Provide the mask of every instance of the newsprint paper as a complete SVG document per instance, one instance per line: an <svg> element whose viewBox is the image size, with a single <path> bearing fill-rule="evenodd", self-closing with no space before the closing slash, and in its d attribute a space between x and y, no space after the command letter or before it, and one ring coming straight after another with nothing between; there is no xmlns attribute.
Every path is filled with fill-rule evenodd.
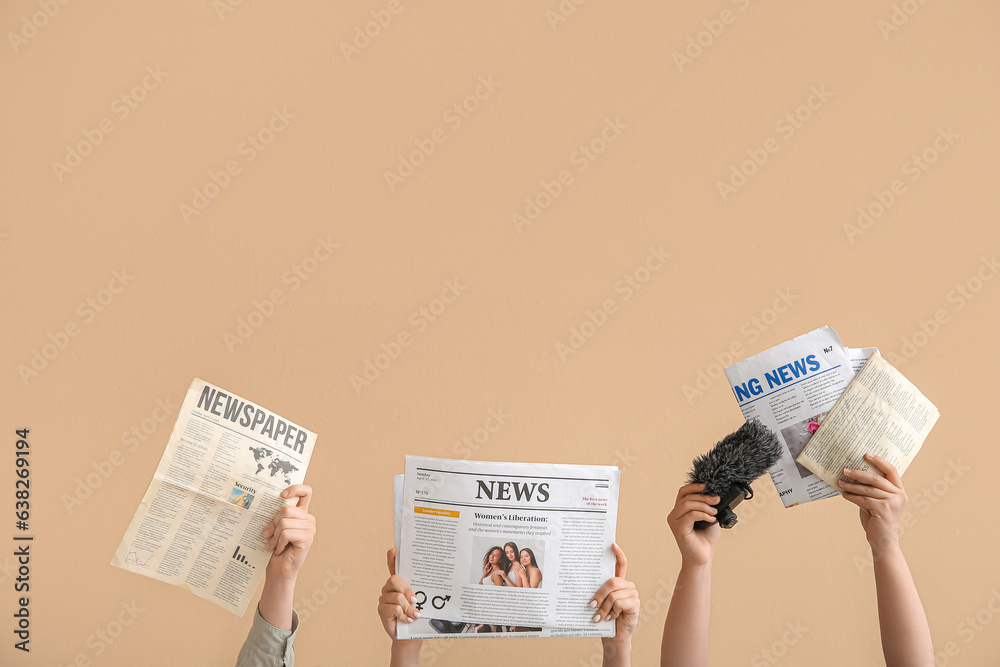
<svg viewBox="0 0 1000 667"><path fill-rule="evenodd" d="M434 637L565 636L614 637L615 621L592 622L591 596L614 574L615 559L610 547L615 540L620 473L616 466L591 466L480 462L407 456L404 477L393 481L397 532L397 573L414 589L423 617L412 623L397 623L398 639Z"/></svg>
<svg viewBox="0 0 1000 667"><path fill-rule="evenodd" d="M876 348L845 348L835 330L825 326L766 350L724 370L746 421L757 418L780 438L781 456L769 472L785 507L791 506L839 495L839 491L796 460L858 371Z"/></svg>
<svg viewBox="0 0 1000 667"><path fill-rule="evenodd" d="M242 616L260 581L270 557L261 534L282 506L295 501L280 498L279 493L289 485L302 483L317 439L316 434L255 404L197 378L188 389L165 450L147 490L110 564L180 587Z"/></svg>
<svg viewBox="0 0 1000 667"><path fill-rule="evenodd" d="M867 453L876 454L891 463L902 477L940 415L938 409L896 369L875 352L849 385L816 433L796 460L831 485L845 478L842 472L844 468L882 473L868 464L863 457Z"/></svg>

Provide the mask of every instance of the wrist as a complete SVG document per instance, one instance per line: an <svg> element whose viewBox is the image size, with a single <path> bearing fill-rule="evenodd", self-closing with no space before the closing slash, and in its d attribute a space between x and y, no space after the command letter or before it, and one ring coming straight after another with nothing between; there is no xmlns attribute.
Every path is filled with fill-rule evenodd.
<svg viewBox="0 0 1000 667"><path fill-rule="evenodd" d="M392 638L391 653L393 660L405 660L399 665L417 665L419 660L422 643L422 639L415 639L401 640ZM398 663L393 662L394 665Z"/></svg>
<svg viewBox="0 0 1000 667"><path fill-rule="evenodd" d="M629 664L631 652L631 632L627 633L618 632L615 637L607 638L602 638L603 665ZM628 636L621 636L625 634Z"/></svg>
<svg viewBox="0 0 1000 667"><path fill-rule="evenodd" d="M602 638L602 643L606 646L611 645L626 646L631 649L632 629L618 629L615 636Z"/></svg>
<svg viewBox="0 0 1000 667"><path fill-rule="evenodd" d="M292 570L287 564L281 563L273 559L268 562L265 572L268 581L272 581L282 584L289 584L293 586L297 578L298 570Z"/></svg>
<svg viewBox="0 0 1000 667"><path fill-rule="evenodd" d="M709 555L707 558L701 557L690 557L682 555L682 560L681 569L690 572L703 572L711 570L713 555Z"/></svg>
<svg viewBox="0 0 1000 667"><path fill-rule="evenodd" d="M881 555L900 551L898 533L887 533L873 537L868 540L873 555Z"/></svg>

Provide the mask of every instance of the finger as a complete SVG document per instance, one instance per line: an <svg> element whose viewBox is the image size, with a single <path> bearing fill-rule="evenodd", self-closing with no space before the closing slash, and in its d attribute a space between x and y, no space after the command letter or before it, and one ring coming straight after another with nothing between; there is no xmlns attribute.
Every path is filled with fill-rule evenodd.
<svg viewBox="0 0 1000 667"><path fill-rule="evenodd" d="M891 494L883 489L865 484L855 484L847 482L843 480L838 480L838 486L841 490L873 498L882 499L888 498Z"/></svg>
<svg viewBox="0 0 1000 667"><path fill-rule="evenodd" d="M843 468L843 476L869 486L878 488L889 493L899 490L890 481L883 476L873 472L855 469Z"/></svg>
<svg viewBox="0 0 1000 667"><path fill-rule="evenodd" d="M668 522L671 526L682 524L686 521L685 516L691 512L696 511L711 515L715 515L718 510L706 503L697 502L695 503L685 503L675 508L668 517Z"/></svg>
<svg viewBox="0 0 1000 667"><path fill-rule="evenodd" d="M305 547L310 543L315 533L315 528L312 522L305 520L284 520L279 523L274 536L268 541L274 543L275 553L280 554L283 550L285 545L291 542L296 547Z"/></svg>
<svg viewBox="0 0 1000 667"><path fill-rule="evenodd" d="M700 493L705 490L706 486L704 483L696 483L683 486L679 489L675 500L678 501L684 496L696 493Z"/></svg>
<svg viewBox="0 0 1000 667"><path fill-rule="evenodd" d="M688 512L687 512L678 518L678 523L683 526L693 525L697 521L705 521L713 524L716 520L716 516L707 512L699 510L693 510Z"/></svg>
<svg viewBox="0 0 1000 667"><path fill-rule="evenodd" d="M594 623L608 620L611 611L616 601L621 595L621 590L615 589L610 592L606 597L604 601L592 619Z"/></svg>
<svg viewBox="0 0 1000 667"><path fill-rule="evenodd" d="M298 519L282 518L275 521L273 534L265 545L265 549L270 550L269 546L276 546L282 538L283 533L289 529L296 530L309 530L313 528L313 522L306 519Z"/></svg>
<svg viewBox="0 0 1000 667"><path fill-rule="evenodd" d="M624 578L627 570L627 559L623 551L617 543L612 543L612 550L616 558L615 576L619 578Z"/></svg>
<svg viewBox="0 0 1000 667"><path fill-rule="evenodd" d="M707 501L711 504L718 502L722 499L716 495L709 495L704 493L706 486L705 484L693 484L681 489L689 489L688 493L679 494L676 504L688 500L692 500Z"/></svg>
<svg viewBox="0 0 1000 667"><path fill-rule="evenodd" d="M312 490L310 486L303 484L297 484L288 487L280 494L282 498L298 498L296 506L308 511L309 504L312 497Z"/></svg>
<svg viewBox="0 0 1000 667"><path fill-rule="evenodd" d="M280 537L276 543L274 555L279 556L287 549L303 548L308 542L308 531L301 529L290 529L286 528L282 532Z"/></svg>
<svg viewBox="0 0 1000 667"><path fill-rule="evenodd" d="M262 535L265 539L270 537L274 533L279 522L283 519L290 518L303 519L307 519L311 517L306 509L295 506L283 506L276 514L271 523L262 531Z"/></svg>
<svg viewBox="0 0 1000 667"><path fill-rule="evenodd" d="M879 501L866 496L863 496L847 492L843 492L842 494L845 499L854 504L870 512L875 508L875 506Z"/></svg>
<svg viewBox="0 0 1000 667"><path fill-rule="evenodd" d="M388 622L394 620L394 619L400 622L409 622L410 620L398 605L380 603L378 607L378 615L383 622Z"/></svg>
<svg viewBox="0 0 1000 667"><path fill-rule="evenodd" d="M420 612L400 594L396 593L380 596L378 608L380 617L387 621L392 620L394 618L399 621L410 623L415 619L420 618Z"/></svg>
<svg viewBox="0 0 1000 667"><path fill-rule="evenodd" d="M391 577L395 576L395 560L397 551L396 547L392 547L392 548L388 550L386 555L387 559L387 564L390 576Z"/></svg>
<svg viewBox="0 0 1000 667"><path fill-rule="evenodd" d="M602 606L608 595L616 588L618 579L613 578L606 581L593 596L590 602L590 607L595 610Z"/></svg>
<svg viewBox="0 0 1000 667"><path fill-rule="evenodd" d="M636 607L638 599L638 592L633 588L629 589L622 589L616 592L620 593L614 602L606 617L606 620L614 620L623 614L634 609Z"/></svg>
<svg viewBox="0 0 1000 667"><path fill-rule="evenodd" d="M692 512L686 516L685 521L691 520L690 521L692 525L699 520L710 524L714 524L718 521L715 515L702 512Z"/></svg>
<svg viewBox="0 0 1000 667"><path fill-rule="evenodd" d="M399 614L398 618L407 617L411 619L421 617L412 600L408 599L405 593L394 590L392 590L383 594L379 599L379 607L386 606L395 607Z"/></svg>
<svg viewBox="0 0 1000 667"><path fill-rule="evenodd" d="M629 596L631 590L634 590L634 584L620 579L615 579L615 588L609 593L593 618L593 622L599 622L616 618L620 613L623 606L623 600ZM612 615L613 609L617 611Z"/></svg>
<svg viewBox="0 0 1000 667"><path fill-rule="evenodd" d="M286 506L279 510L272 521L272 524L276 524L282 520L288 519L312 521L315 521L315 517L301 508L294 506Z"/></svg>
<svg viewBox="0 0 1000 667"><path fill-rule="evenodd" d="M690 511L695 510L715 514L718 510L714 507L714 503L709 502L705 500L701 500L701 498L713 498L708 496L703 496L698 498L690 497L682 501L677 508L678 514L682 515Z"/></svg>
<svg viewBox="0 0 1000 667"><path fill-rule="evenodd" d="M418 602L414 592L401 577L393 575L389 577L382 590L382 594L395 593L400 594L414 605Z"/></svg>
<svg viewBox="0 0 1000 667"><path fill-rule="evenodd" d="M880 456L872 454L867 454L865 458L885 474L887 480L895 486L899 488L903 488L901 477L894 466Z"/></svg>

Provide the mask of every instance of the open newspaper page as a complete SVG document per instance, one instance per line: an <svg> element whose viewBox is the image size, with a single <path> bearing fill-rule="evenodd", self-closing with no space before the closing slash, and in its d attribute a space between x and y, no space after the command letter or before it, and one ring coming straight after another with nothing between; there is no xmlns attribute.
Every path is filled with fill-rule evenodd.
<svg viewBox="0 0 1000 667"><path fill-rule="evenodd" d="M796 460L830 485L843 478L842 469L870 470L871 466L864 460L865 453L872 453L882 457L894 466L902 476L939 417L939 410L896 369L876 352L871 357L849 385L816 433Z"/></svg>
<svg viewBox="0 0 1000 667"><path fill-rule="evenodd" d="M795 460L834 405L874 347L851 350L844 347L837 333L831 327L825 326L767 350L724 369L745 419L757 418L777 435L782 446L782 455L769 472L785 507L839 495L839 491Z"/></svg>
<svg viewBox="0 0 1000 667"><path fill-rule="evenodd" d="M496 626L467 622L438 619L431 616L433 607L425 602L421 604L421 618L408 623L397 623L397 639L443 638L447 637L468 638L539 637L605 637L614 636L614 630L610 631L604 624L589 623L586 627L571 629L542 627ZM397 549L397 568L398 568L401 540L403 505L403 475L398 475L393 478L394 534L394 544Z"/></svg>
<svg viewBox="0 0 1000 667"><path fill-rule="evenodd" d="M400 543L397 573L411 586L423 608L421 614L433 620L480 626L477 630L542 632L541 628L567 630L560 635L581 634L579 628L593 628L592 636L614 636L614 620L593 624L589 600L605 581L614 576L614 556L610 549L615 537L620 475L618 467L480 462L407 456L402 496ZM404 638L406 624L397 624L397 637Z"/></svg>
<svg viewBox="0 0 1000 667"><path fill-rule="evenodd" d="M242 616L262 577L270 557L260 533L287 502L278 495L288 485L302 483L316 440L316 434L259 406L197 378L189 388L154 476L110 564L180 587Z"/></svg>

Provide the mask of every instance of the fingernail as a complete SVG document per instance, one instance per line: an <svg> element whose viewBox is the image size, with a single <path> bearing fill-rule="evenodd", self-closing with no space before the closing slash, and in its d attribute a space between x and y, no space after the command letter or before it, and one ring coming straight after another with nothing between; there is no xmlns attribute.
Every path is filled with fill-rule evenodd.
<svg viewBox="0 0 1000 667"><path fill-rule="evenodd" d="M592 600L590 603L590 607L593 608L597 608L598 604L596 600Z"/></svg>
<svg viewBox="0 0 1000 667"><path fill-rule="evenodd" d="M713 508L715 507L711 508L712 514L717 514L718 512L717 508Z"/></svg>
<svg viewBox="0 0 1000 667"><path fill-rule="evenodd" d="M413 617L415 619L419 619L421 616L422 615L418 612L414 612Z"/></svg>
<svg viewBox="0 0 1000 667"><path fill-rule="evenodd" d="M593 618L593 622L597 623L598 622L601 620L601 614L596 614Z"/></svg>
<svg viewBox="0 0 1000 667"><path fill-rule="evenodd" d="M848 468L844 468L842 472L846 475L848 475L852 473L852 470Z"/></svg>
<svg viewBox="0 0 1000 667"><path fill-rule="evenodd" d="M838 485L845 485L845 481L843 480L839 480L837 481Z"/></svg>
<svg viewBox="0 0 1000 667"><path fill-rule="evenodd" d="M415 605L416 603L417 605L417 598L414 596L410 598L410 602Z"/></svg>
<svg viewBox="0 0 1000 667"><path fill-rule="evenodd" d="M410 623L414 620L413 619L409 617L405 617L405 621L406 623Z"/></svg>

